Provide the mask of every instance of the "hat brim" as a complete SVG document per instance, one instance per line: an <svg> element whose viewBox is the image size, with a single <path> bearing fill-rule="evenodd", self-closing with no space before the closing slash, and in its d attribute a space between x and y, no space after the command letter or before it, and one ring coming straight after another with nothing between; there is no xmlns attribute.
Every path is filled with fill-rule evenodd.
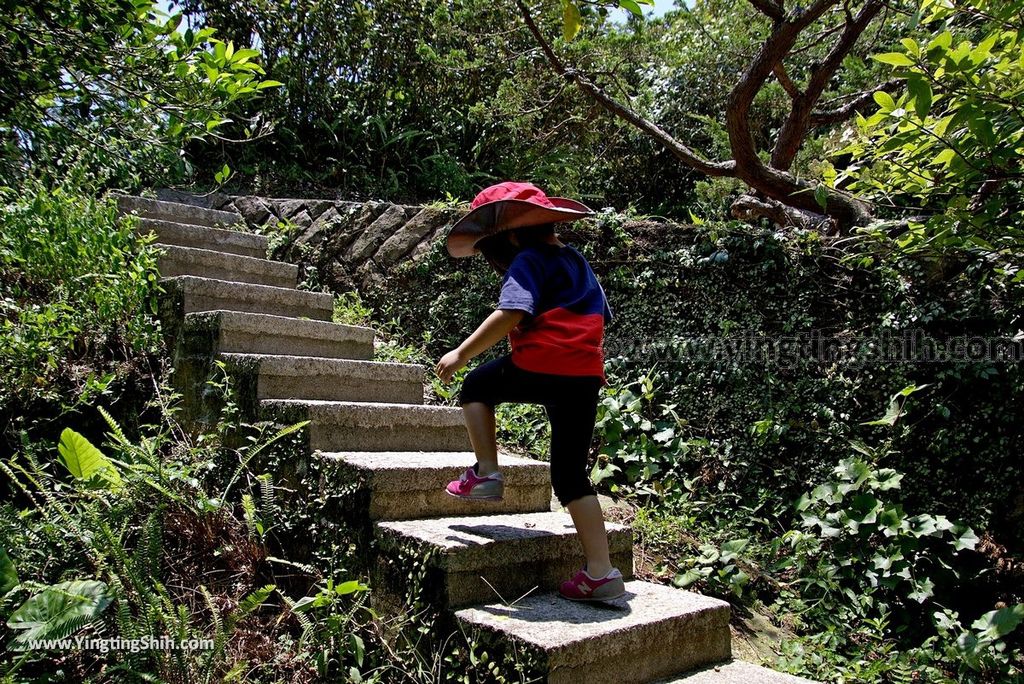
<svg viewBox="0 0 1024 684"><path fill-rule="evenodd" d="M467 257L479 253L476 245L481 239L505 230L549 223L572 221L592 216L595 212L582 203L567 198L549 197L549 200L555 207L547 207L523 200L500 200L484 204L469 212L454 224L447 237L447 250L452 257Z"/></svg>

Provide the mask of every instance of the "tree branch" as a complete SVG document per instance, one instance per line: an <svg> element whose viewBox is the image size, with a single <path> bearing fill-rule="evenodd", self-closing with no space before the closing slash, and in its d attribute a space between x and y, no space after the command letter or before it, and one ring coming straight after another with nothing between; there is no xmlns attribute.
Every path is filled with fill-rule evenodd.
<svg viewBox="0 0 1024 684"><path fill-rule="evenodd" d="M883 0L868 0L856 16L852 16L848 9L844 7L847 18L841 35L824 60L812 73L802 96L794 99L790 113L780 130L772 155L770 164L774 168L782 170L789 169L810 127L812 110L833 76L856 43L859 37L883 7Z"/></svg>
<svg viewBox="0 0 1024 684"><path fill-rule="evenodd" d="M744 194L734 200L730 208L731 215L735 218L747 222L751 222L760 218L768 218L779 226L806 229L816 229L827 234L834 233L836 226L836 220L819 213L788 206L781 202L767 198L760 198L750 194Z"/></svg>
<svg viewBox="0 0 1024 684"><path fill-rule="evenodd" d="M802 96L801 92L789 77L781 60L773 66L773 72L776 78L787 94L794 100Z"/></svg>
<svg viewBox="0 0 1024 684"><path fill-rule="evenodd" d="M822 212L814 196L814 187L788 173L786 166L766 165L759 158L750 128L749 116L752 102L767 80L793 47L801 32L835 6L840 0L817 0L791 18L774 26L770 34L729 95L726 116L727 129L737 172L736 176L771 199L780 201L792 207L812 212ZM845 193L826 188L827 198L825 212L836 219L842 227L864 223L869 215L866 205ZM803 117L809 116L810 108L804 113L801 108L804 100L813 104L821 94L815 80L799 99L794 100L793 109ZM794 141L798 150L802 138ZM877 4L881 0L868 0ZM797 128L790 124L792 131Z"/></svg>
<svg viewBox="0 0 1024 684"><path fill-rule="evenodd" d="M576 69L566 66L556 54L535 23L528 8L522 0L514 0L528 27L552 67L558 74L575 83L607 110L643 131L662 144L677 158L688 166L709 176L734 176L736 164L732 161L717 162L707 160L674 138L660 127L644 118L628 106L618 102L597 85L584 73Z"/></svg>
<svg viewBox="0 0 1024 684"><path fill-rule="evenodd" d="M873 97L876 92L890 92L903 83L901 79L892 79L870 90L857 94L851 101L840 107L831 110L819 111L812 111L809 118L809 126L822 126L844 122L873 102Z"/></svg>
<svg viewBox="0 0 1024 684"><path fill-rule="evenodd" d="M749 123L749 112L754 99L774 70L776 64L780 63L792 48L802 30L825 13L837 0L815 0L815 2L793 20L776 24L772 31L729 95L726 119L733 156L739 167L748 166L755 170L763 169L764 165L758 158Z"/></svg>
<svg viewBox="0 0 1024 684"><path fill-rule="evenodd" d="M776 2L772 0L749 0L750 4L754 6L756 9L770 18L775 22L782 22L785 17L785 12L781 2Z"/></svg>

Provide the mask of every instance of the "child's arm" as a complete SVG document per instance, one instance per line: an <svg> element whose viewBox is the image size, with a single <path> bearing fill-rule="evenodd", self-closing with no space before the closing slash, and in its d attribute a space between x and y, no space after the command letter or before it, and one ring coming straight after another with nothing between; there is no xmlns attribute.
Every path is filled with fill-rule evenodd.
<svg viewBox="0 0 1024 684"><path fill-rule="evenodd" d="M507 335L522 319L526 315L525 311L508 309L498 309L488 316L472 334L456 349L449 352L442 357L436 366L435 371L441 380L447 383L458 370L462 368L473 358L491 347Z"/></svg>

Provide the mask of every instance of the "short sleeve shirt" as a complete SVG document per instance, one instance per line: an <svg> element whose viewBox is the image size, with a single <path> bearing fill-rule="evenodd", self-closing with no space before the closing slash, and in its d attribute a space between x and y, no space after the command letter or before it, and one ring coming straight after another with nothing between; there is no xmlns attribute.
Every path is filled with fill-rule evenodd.
<svg viewBox="0 0 1024 684"><path fill-rule="evenodd" d="M589 264L580 252L571 246L542 245L523 249L513 260L503 280L497 308L522 311L527 314L509 334L513 363L524 370L560 375L604 377L603 338L605 324L611 320L612 314L604 292Z"/></svg>

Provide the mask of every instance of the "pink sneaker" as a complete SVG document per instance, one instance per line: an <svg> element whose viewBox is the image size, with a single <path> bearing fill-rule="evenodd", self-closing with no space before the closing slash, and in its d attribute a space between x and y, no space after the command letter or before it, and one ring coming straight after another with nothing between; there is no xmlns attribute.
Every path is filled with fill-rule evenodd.
<svg viewBox="0 0 1024 684"><path fill-rule="evenodd" d="M504 488L503 475L499 472L482 478L477 474L475 465L466 470L459 479L451 481L446 488L446 492L452 496L465 499L497 501L502 501Z"/></svg>
<svg viewBox="0 0 1024 684"><path fill-rule="evenodd" d="M565 598L576 601L605 601L621 597L626 593L622 573L616 568L612 568L606 576L602 578L591 577L584 568L579 571L569 580L562 583L559 590L560 594Z"/></svg>

